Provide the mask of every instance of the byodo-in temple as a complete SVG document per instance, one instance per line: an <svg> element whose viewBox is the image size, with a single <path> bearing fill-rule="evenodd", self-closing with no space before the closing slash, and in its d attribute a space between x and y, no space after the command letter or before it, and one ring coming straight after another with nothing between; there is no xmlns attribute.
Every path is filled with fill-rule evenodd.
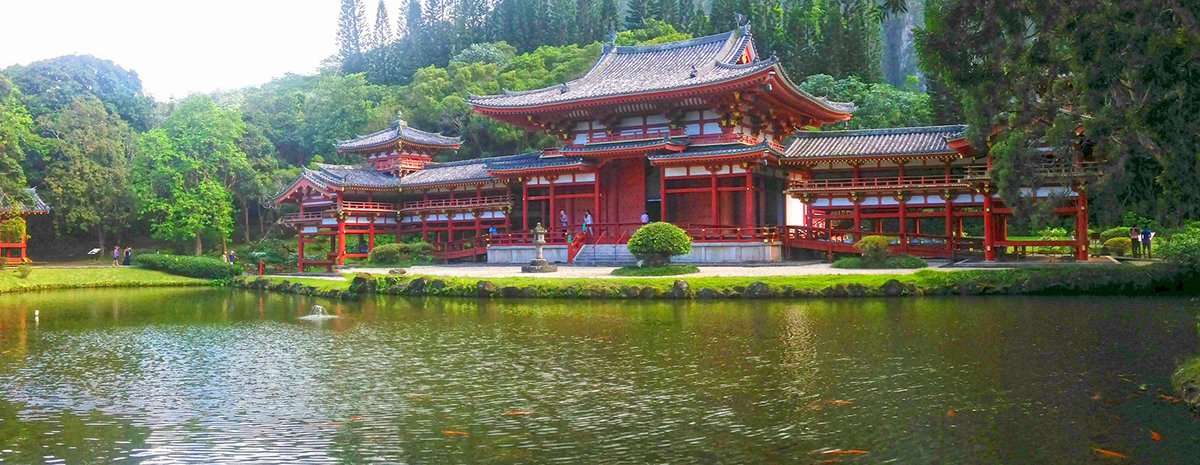
<svg viewBox="0 0 1200 465"><path fill-rule="evenodd" d="M0 191L0 259L9 264L26 263L31 261L26 252L28 238L25 225L26 218L30 215L45 214L49 213L49 207L33 188L26 188L18 195L13 195Z"/></svg>
<svg viewBox="0 0 1200 465"><path fill-rule="evenodd" d="M585 76L549 88L470 98L475 113L560 138L561 145L529 153L445 163L431 161L437 153L458 149L463 141L409 127L401 119L387 129L339 143L339 152L363 156L361 165L316 165L278 195L277 202L299 203L299 212L287 215L283 221L298 228L300 267L331 267L368 254L380 234L404 238L418 236L435 245L435 254L443 260L482 259L497 263L526 263L534 256L529 231L538 222L549 229L546 259L564 263L632 263L625 242L646 221L668 221L683 228L694 238L693 252L675 261L701 263L778 261L802 254L825 256L854 251L853 243L863 235L882 234L895 238L894 250L924 257L971 256L995 261L1002 250L1019 250L1027 246L1065 246L1083 260L1088 254L1085 184L1075 175L1083 165L1045 168L1051 186L1022 194L1059 201L1056 214L1074 218L1074 240L1009 241L1005 227L1012 210L997 196L988 158L975 156L965 138L965 125L845 131L807 130L851 119L855 105L824 100L801 90L785 75L776 58L759 56L748 25L731 32L678 42L640 46L607 46ZM304 247L328 236L328 253L306 257Z"/></svg>

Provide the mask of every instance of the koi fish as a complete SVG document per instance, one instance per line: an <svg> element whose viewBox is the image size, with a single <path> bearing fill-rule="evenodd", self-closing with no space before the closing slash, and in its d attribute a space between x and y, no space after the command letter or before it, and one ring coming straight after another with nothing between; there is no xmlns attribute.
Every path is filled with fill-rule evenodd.
<svg viewBox="0 0 1200 465"><path fill-rule="evenodd" d="M1129 458L1126 455L1113 451L1095 447L1090 448L1098 454L1107 457L1121 459L1125 459Z"/></svg>
<svg viewBox="0 0 1200 465"><path fill-rule="evenodd" d="M1157 431L1150 430L1150 436L1152 441L1161 441L1162 437L1160 433L1156 432Z"/></svg>
<svg viewBox="0 0 1200 465"><path fill-rule="evenodd" d="M342 422L326 422L321 424L324 426L337 427L338 427L342 426Z"/></svg>
<svg viewBox="0 0 1200 465"><path fill-rule="evenodd" d="M1174 403L1178 403L1182 402L1182 399L1168 395L1162 394L1158 394L1158 398L1166 402L1174 404Z"/></svg>
<svg viewBox="0 0 1200 465"><path fill-rule="evenodd" d="M1102 398L1101 394L1102 393L1098 392L1093 396L1090 398L1095 401L1100 401Z"/></svg>
<svg viewBox="0 0 1200 465"><path fill-rule="evenodd" d="M468 432L449 430L443 430L441 433L446 436L469 436Z"/></svg>
<svg viewBox="0 0 1200 465"><path fill-rule="evenodd" d="M830 401L830 403L835 405L844 406L852 405L854 401L838 400L834 400Z"/></svg>
<svg viewBox="0 0 1200 465"><path fill-rule="evenodd" d="M947 417L952 418L954 418L956 414L956 413L953 409L949 409L947 413Z"/></svg>
<svg viewBox="0 0 1200 465"><path fill-rule="evenodd" d="M532 414L534 410L529 410L513 409L515 410L510 410L503 413L503 415L508 416L522 416Z"/></svg>
<svg viewBox="0 0 1200 465"><path fill-rule="evenodd" d="M355 415L353 416L351 416L350 419L352 421L360 421L364 419L364 417L363 416Z"/></svg>

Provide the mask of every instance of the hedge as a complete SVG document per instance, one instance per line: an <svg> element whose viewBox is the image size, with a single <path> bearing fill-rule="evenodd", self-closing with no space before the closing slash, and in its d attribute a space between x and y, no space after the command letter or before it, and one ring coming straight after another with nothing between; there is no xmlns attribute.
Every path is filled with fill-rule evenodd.
<svg viewBox="0 0 1200 465"><path fill-rule="evenodd" d="M414 243L396 243L376 246L368 255L368 262L373 264L394 265L408 264L418 260L429 260L433 249L431 244L424 242L416 242Z"/></svg>
<svg viewBox="0 0 1200 465"><path fill-rule="evenodd" d="M654 222L640 227L630 238L627 244L628 250L636 257L643 260L645 266L662 266L669 262L670 256L685 255L691 251L692 239L684 230L670 223L664 222Z"/></svg>
<svg viewBox="0 0 1200 465"><path fill-rule="evenodd" d="M1104 247L1112 256L1126 256L1132 247L1132 240L1128 237L1112 237L1102 243Z"/></svg>
<svg viewBox="0 0 1200 465"><path fill-rule="evenodd" d="M1126 227L1116 227L1114 228L1107 229L1100 233L1100 242L1105 243L1114 238L1122 237L1129 238L1130 234L1132 228Z"/></svg>
<svg viewBox="0 0 1200 465"><path fill-rule="evenodd" d="M161 254L146 254L134 256L133 263L137 266L148 269L161 271L171 274L190 277L208 279L225 279L234 277L243 273L239 267L215 258Z"/></svg>

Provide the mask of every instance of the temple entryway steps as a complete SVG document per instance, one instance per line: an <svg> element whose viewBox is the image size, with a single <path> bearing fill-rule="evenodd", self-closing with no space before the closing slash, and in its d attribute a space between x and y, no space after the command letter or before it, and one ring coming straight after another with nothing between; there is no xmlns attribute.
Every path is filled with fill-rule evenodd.
<svg viewBox="0 0 1200 465"><path fill-rule="evenodd" d="M574 260L574 264L585 266L609 265L618 266L633 265L638 262L637 258L632 255L625 244L585 244Z"/></svg>

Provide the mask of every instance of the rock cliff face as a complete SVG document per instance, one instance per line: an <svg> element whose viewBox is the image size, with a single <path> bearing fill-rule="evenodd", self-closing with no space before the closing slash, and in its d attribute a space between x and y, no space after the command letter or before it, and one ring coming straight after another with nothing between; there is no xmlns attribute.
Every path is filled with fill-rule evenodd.
<svg viewBox="0 0 1200 465"><path fill-rule="evenodd" d="M896 13L889 15L882 25L882 67L885 79L887 83L900 88L905 85L908 76L920 76L915 47L914 30L922 28L924 24L924 18L925 0L908 0L908 11L901 13ZM922 81L920 89L924 90L924 85Z"/></svg>

